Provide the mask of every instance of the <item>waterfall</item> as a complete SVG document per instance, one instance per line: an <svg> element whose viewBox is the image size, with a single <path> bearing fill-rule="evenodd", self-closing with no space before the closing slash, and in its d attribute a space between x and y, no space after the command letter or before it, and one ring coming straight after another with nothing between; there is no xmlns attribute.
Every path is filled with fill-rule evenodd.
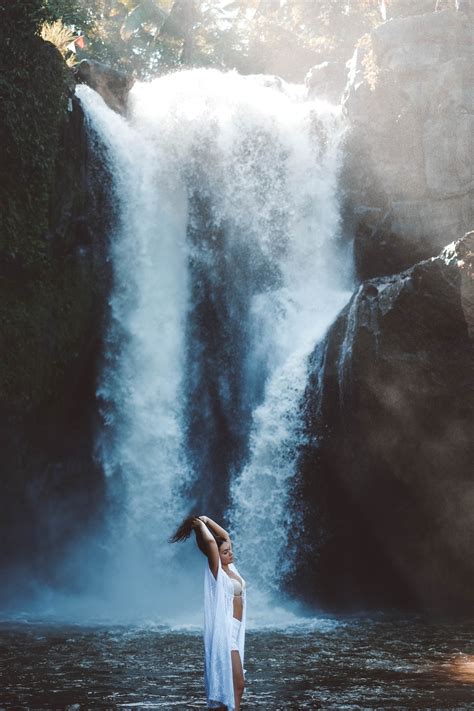
<svg viewBox="0 0 474 711"><path fill-rule="evenodd" d="M289 563L285 555L290 516L291 486L300 439L298 411L307 376L307 357L346 300L351 261L341 246L338 185L343 127L338 108L306 97L306 90L268 77L247 77L210 70L192 70L134 86L126 118L116 114L87 86L77 89L92 128L102 141L114 180L114 199L117 215L111 241L113 280L105 357L99 388L103 423L97 451L107 476L112 507L110 545L114 591L124 590L123 598L172 613L177 603L172 594L199 556L191 547L169 546L166 541L182 516L193 510L230 523L242 569L262 590L275 590Z"/></svg>

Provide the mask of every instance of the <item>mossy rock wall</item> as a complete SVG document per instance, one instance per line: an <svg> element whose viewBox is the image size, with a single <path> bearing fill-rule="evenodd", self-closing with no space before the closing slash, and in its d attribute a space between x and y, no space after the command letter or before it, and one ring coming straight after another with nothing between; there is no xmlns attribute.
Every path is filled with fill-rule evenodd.
<svg viewBox="0 0 474 711"><path fill-rule="evenodd" d="M92 148L80 104L74 95L74 81L58 50L32 33L3 28L0 61L0 140L2 148L0 175L0 350L3 356L0 371L0 444L2 448L2 495L0 499L0 570L9 570L8 579L14 587L19 571L25 571L25 579L55 576L55 564L75 542L88 536L100 517L103 489L102 474L92 455L96 414L95 389L97 365L100 355L109 277L106 258L109 211L107 200L108 179L97 151Z"/></svg>

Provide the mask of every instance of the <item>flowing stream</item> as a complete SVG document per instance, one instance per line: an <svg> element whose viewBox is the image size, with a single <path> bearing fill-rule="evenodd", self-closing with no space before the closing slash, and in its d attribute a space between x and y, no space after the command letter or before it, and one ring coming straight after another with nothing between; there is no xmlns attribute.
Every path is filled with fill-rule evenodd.
<svg viewBox="0 0 474 711"><path fill-rule="evenodd" d="M259 610L267 609L268 595L277 590L288 566L286 547L292 481L299 444L299 406L306 382L307 357L347 299L351 273L350 256L341 245L338 182L344 129L338 108L307 98L305 89L267 77L247 77L210 70L195 70L167 76L132 88L127 117L116 115L88 86L77 89L92 130L102 143L113 179L116 222L111 239L113 282L105 359L99 390L104 425L97 448L107 476L111 507L109 545L110 565L106 572L108 595L119 610L154 612L162 619L175 619L186 603L179 591L196 582L196 567L201 563L192 545L170 546L166 540L183 516L194 510L226 522L235 535L237 558L246 576L263 597Z"/></svg>
<svg viewBox="0 0 474 711"><path fill-rule="evenodd" d="M322 709L356 711L362 709L472 709L474 677L474 623L449 620L433 622L412 616L402 619L375 615L371 618L319 619L315 625L278 631L249 632L247 639L247 674L243 708L267 711ZM116 711L176 709L180 711L204 708L202 639L200 634L120 625L94 626L57 625L51 623L4 622L0 621L0 700L2 708L14 710L54 709Z"/></svg>

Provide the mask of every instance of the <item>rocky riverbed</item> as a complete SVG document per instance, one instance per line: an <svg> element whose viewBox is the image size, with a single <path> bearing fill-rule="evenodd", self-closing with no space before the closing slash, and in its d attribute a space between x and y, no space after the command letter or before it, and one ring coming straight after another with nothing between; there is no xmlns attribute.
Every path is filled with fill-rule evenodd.
<svg viewBox="0 0 474 711"><path fill-rule="evenodd" d="M413 709L474 709L474 622L428 621L421 618L380 616L337 619L315 619L305 625L276 631L250 631L247 638L247 684L244 709ZM204 709L202 640L199 631L173 631L150 624L142 626L110 625L72 625L22 619L0 622L0 709L67 709L73 711L88 709Z"/></svg>

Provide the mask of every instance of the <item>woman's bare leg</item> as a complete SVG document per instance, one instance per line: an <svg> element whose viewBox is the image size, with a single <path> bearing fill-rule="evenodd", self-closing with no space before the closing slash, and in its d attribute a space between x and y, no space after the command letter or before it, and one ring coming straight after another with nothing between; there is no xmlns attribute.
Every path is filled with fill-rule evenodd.
<svg viewBox="0 0 474 711"><path fill-rule="evenodd" d="M235 702L235 711L240 711L240 704L244 689L244 678L240 655L238 651L232 651L231 653L233 677L234 694Z"/></svg>

